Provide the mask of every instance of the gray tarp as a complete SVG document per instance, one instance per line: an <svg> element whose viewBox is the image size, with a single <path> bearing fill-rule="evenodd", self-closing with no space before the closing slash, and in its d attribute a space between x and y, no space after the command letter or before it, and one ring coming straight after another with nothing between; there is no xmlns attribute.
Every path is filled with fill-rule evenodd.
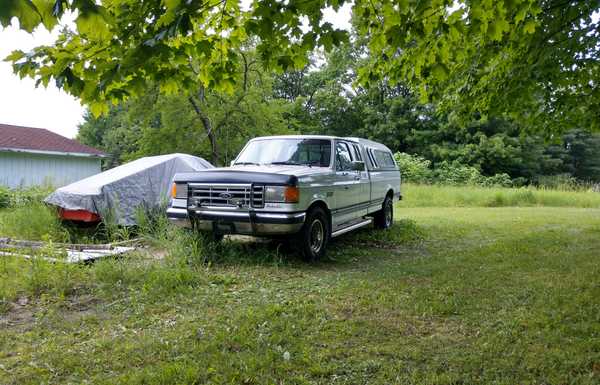
<svg viewBox="0 0 600 385"><path fill-rule="evenodd" d="M210 163L201 158L185 154L170 154L150 157L145 157L117 167L57 189L44 200L47 203L71 210L85 210L98 214L105 219L109 218L121 225L134 225L136 221L136 214L139 209L151 209L159 207L168 201L170 189L173 178L176 173L197 171L213 167Z"/></svg>

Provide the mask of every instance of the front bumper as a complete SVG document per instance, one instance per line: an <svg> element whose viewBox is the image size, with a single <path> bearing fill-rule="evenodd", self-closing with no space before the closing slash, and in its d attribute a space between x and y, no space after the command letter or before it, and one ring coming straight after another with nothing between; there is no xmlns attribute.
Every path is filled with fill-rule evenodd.
<svg viewBox="0 0 600 385"><path fill-rule="evenodd" d="M271 212L245 211L205 210L188 210L184 208L179 208L171 207L167 209L167 216L171 222L179 226L186 227L194 227L199 230L208 231L224 234L267 235L273 235L290 234L298 232L301 228L304 222L305 216L304 212L289 213Z"/></svg>

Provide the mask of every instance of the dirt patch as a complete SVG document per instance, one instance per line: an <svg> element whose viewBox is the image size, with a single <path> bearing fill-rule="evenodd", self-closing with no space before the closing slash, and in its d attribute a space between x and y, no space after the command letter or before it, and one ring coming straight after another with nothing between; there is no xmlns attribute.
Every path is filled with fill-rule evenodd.
<svg viewBox="0 0 600 385"><path fill-rule="evenodd" d="M21 297L16 301L9 304L9 310L4 314L0 315L0 328L17 327L22 327L25 329L29 329L35 322L35 317L31 306L29 306L29 301L27 297Z"/></svg>
<svg viewBox="0 0 600 385"><path fill-rule="evenodd" d="M39 318L37 315L44 314L46 311L43 304L30 301L27 297L20 297L17 301L9 303L9 310L0 316L0 329L5 328L10 328L22 331L27 331L33 329ZM91 316L102 317L102 313L99 309L100 301L89 294L82 294L70 298L61 304L57 316L66 323L77 322L86 317Z"/></svg>

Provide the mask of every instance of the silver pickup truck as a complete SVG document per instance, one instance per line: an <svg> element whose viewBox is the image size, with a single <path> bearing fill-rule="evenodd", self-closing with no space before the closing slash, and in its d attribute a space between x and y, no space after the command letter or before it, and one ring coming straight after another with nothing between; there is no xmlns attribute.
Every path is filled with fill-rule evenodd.
<svg viewBox="0 0 600 385"><path fill-rule="evenodd" d="M229 167L209 169L198 172L175 174L171 202L167 211L168 218L176 224L211 233L217 240L224 234L242 234L258 236L283 236L293 238L307 260L315 260L324 255L329 239L372 223L378 228L387 230L393 223L393 199L401 199L401 176L390 150L384 145L366 139L312 136L281 136L261 137L250 140Z"/></svg>

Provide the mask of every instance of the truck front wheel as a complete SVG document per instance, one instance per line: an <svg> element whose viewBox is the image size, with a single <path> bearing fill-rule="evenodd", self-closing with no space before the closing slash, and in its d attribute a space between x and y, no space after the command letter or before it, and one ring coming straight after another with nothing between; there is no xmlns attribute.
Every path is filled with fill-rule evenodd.
<svg viewBox="0 0 600 385"><path fill-rule="evenodd" d="M325 255L327 245L330 238L330 228L327 215L321 207L315 207L308 212L305 219L305 222L297 237L303 256L307 261L315 261L321 258Z"/></svg>

